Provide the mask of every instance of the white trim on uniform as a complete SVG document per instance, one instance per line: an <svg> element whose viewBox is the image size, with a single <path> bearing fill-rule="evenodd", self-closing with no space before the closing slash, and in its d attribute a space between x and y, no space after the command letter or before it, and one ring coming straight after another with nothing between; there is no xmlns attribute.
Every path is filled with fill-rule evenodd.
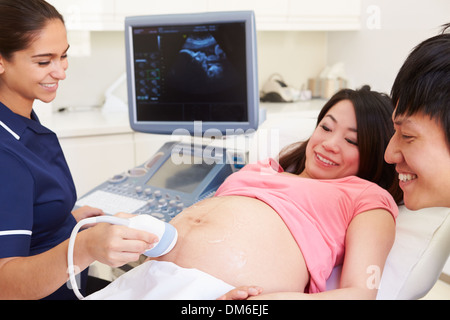
<svg viewBox="0 0 450 320"><path fill-rule="evenodd" d="M0 236L20 235L26 235L30 236L32 235L32 231L26 230L11 230L9 231L0 231Z"/></svg>
<svg viewBox="0 0 450 320"><path fill-rule="evenodd" d="M0 122L0 126L1 126L13 136L16 140L20 140L20 136L18 135L12 130L4 123L1 120Z"/></svg>

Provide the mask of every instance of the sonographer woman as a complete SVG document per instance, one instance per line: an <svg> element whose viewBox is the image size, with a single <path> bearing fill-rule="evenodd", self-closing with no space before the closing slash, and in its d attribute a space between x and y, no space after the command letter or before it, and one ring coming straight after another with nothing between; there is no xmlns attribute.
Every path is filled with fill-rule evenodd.
<svg viewBox="0 0 450 320"><path fill-rule="evenodd" d="M54 7L42 0L0 0L0 180L2 186L0 190L0 299L40 299L44 298L65 299L75 298L73 292L66 286L68 238L77 221L84 218L103 214L99 209L85 207L72 212L76 198L76 192L70 172L55 134L41 125L32 107L35 98L48 103L55 98L59 81L65 80L68 65L67 54L69 47L63 18ZM82 271L96 260L115 267L138 259L141 253L153 246L157 236L142 231L106 224L99 224L80 233L76 240L74 263ZM88 277L85 270L81 279ZM87 281L81 280L82 288Z"/></svg>

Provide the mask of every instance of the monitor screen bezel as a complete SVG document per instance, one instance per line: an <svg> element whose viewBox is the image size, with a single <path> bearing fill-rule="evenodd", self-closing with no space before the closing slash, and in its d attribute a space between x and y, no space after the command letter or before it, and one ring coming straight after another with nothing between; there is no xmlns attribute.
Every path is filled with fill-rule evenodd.
<svg viewBox="0 0 450 320"><path fill-rule="evenodd" d="M247 108L248 120L240 122L201 122L201 129L202 133L208 130L220 131L223 134L241 134L250 130L257 130L259 122L259 91L258 87L256 29L254 11L232 11L230 12L212 12L188 14L148 15L144 16L126 17L125 22L126 61L127 75L128 101L130 126L133 130L139 132L159 134L183 134L196 135L199 127L198 122L186 121L138 121L137 116L134 56L133 45L133 28L140 27L167 26L205 24L245 22L246 46L246 58Z"/></svg>

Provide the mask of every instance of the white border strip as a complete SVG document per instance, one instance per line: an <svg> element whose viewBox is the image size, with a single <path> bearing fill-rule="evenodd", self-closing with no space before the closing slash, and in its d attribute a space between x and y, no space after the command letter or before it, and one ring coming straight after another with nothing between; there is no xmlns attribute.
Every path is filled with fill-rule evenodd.
<svg viewBox="0 0 450 320"><path fill-rule="evenodd" d="M10 231L0 231L0 236L18 235L27 235L31 236L32 235L32 231L24 230L12 230Z"/></svg>
<svg viewBox="0 0 450 320"><path fill-rule="evenodd" d="M0 122L0 126L1 126L11 134L16 140L20 140L20 136L18 135L13 131L5 124L1 121Z"/></svg>

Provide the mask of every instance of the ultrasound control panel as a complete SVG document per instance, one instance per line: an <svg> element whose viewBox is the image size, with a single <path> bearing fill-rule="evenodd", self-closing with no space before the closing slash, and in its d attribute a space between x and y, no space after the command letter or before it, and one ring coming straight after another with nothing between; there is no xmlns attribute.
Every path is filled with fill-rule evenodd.
<svg viewBox="0 0 450 320"><path fill-rule="evenodd" d="M127 171L114 176L89 192L78 200L75 207L88 206L99 208L107 214L113 215L120 212L139 214L148 214L167 222L186 208L199 201L214 195L216 190L233 171L231 165L227 159L226 149L219 147L215 147L177 142L168 142L160 148L156 154L143 164Z"/></svg>

